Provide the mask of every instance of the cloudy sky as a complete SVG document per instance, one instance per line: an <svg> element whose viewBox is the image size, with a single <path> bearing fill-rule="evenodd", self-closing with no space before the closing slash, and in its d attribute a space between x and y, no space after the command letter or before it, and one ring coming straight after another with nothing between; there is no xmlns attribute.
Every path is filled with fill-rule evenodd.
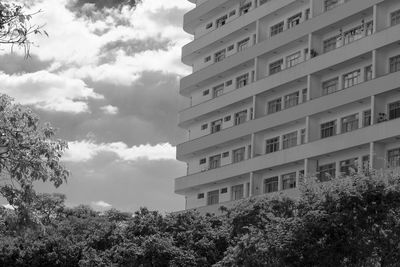
<svg viewBox="0 0 400 267"><path fill-rule="evenodd" d="M144 0L134 11L127 0L25 0L31 11L44 11L34 17L34 23L43 24L50 37L35 37L30 59L24 59L23 52L14 49L12 54L8 48L2 47L0 51L0 91L14 97L17 102L31 106L44 122L48 121L60 130L57 136L68 141L70 150L64 155L64 163L71 172L69 180L57 190L45 184L39 184L37 189L41 191L66 193L68 205L88 204L97 209L114 208L133 211L142 206L163 211L173 211L184 209L184 197L173 194L173 178L185 175L186 165L175 160L175 145L185 139L186 133L176 127L178 110L184 103L177 93L180 78L191 70L180 62L180 49L192 37L182 31L182 16L194 6L187 0Z"/></svg>

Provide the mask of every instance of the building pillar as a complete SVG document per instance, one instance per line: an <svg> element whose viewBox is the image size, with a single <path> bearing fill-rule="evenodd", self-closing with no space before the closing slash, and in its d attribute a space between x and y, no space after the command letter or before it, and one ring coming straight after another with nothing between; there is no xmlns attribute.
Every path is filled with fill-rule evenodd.
<svg viewBox="0 0 400 267"><path fill-rule="evenodd" d="M306 177L315 176L318 171L318 161L315 159L311 159L307 158L306 160L305 158L304 165L305 175Z"/></svg>
<svg viewBox="0 0 400 267"><path fill-rule="evenodd" d="M385 150L385 144L383 143L375 142L371 142L370 145L370 164L372 169L379 170L386 168L387 164L387 162Z"/></svg>

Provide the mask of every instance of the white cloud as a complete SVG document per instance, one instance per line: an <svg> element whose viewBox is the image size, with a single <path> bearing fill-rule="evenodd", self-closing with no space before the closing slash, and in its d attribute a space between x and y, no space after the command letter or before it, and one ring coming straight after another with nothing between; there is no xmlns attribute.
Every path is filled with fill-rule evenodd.
<svg viewBox="0 0 400 267"><path fill-rule="evenodd" d="M101 201L92 202L92 205L103 208L108 208L112 207L112 205L104 201L100 200Z"/></svg>
<svg viewBox="0 0 400 267"><path fill-rule="evenodd" d="M86 102L89 98L100 99L103 97L93 91L93 89L88 87L82 80L60 76L46 71L39 71L32 73L18 74L10 75L0 72L0 87L2 92L13 97L22 104L32 105L39 109L54 111L72 112L73 113L88 112L88 106Z"/></svg>
<svg viewBox="0 0 400 267"><path fill-rule="evenodd" d="M119 111L117 107L110 105L106 105L108 106L104 106L100 108L105 114L114 115L118 114Z"/></svg>
<svg viewBox="0 0 400 267"><path fill-rule="evenodd" d="M157 160L164 160L175 159L176 151L175 147L167 143L158 144L153 146L149 144L129 147L123 142L106 143L96 144L92 141L82 140L84 141L73 141L68 144L69 148L63 156L63 160L69 162L82 162L90 160L100 153L105 152L111 152L116 154L121 160L128 161L135 161L140 159Z"/></svg>
<svg viewBox="0 0 400 267"><path fill-rule="evenodd" d="M51 71L55 72L59 71L71 78L90 79L96 82L104 82L116 85L130 85L138 79L143 71L160 71L166 73L174 73L185 76L191 69L180 62L181 47L191 40L191 36L185 33L180 25L167 24L156 15L172 12L174 8L188 9L194 6L187 0L166 1L152 0L146 0L134 10L124 9L120 13L116 10L114 16L130 21L132 25L117 25L113 24L114 19L110 16L104 20L92 21L77 17L69 10L65 6L67 0L48 0L39 2L32 10L42 9L44 12L33 17L35 24L46 24L46 31L50 34L49 38L39 36L34 40L38 47L33 47L31 53L36 55L42 60L53 60ZM167 50L149 50L131 56L120 50L115 61L103 63L99 62L102 47L111 41L133 39L145 41L150 38L157 40L173 40ZM95 34L96 31L103 31L108 29L104 35Z"/></svg>

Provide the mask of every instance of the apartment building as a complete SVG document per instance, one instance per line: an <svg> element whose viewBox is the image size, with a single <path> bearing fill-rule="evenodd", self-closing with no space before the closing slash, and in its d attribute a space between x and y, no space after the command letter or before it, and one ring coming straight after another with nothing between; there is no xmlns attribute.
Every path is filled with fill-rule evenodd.
<svg viewBox="0 0 400 267"><path fill-rule="evenodd" d="M269 194L282 193L296 197L300 180L304 175L315 175L323 182L335 177L371 168L378 169L390 166L400 166L400 1L396 0L190 0L197 5L184 16L184 30L194 36L193 40L182 48L182 61L193 68L193 73L183 78L180 84L180 94L188 99L189 104L179 113L179 126L187 130L189 139L177 146L177 159L187 163L187 175L175 179L175 192L186 197L186 209L196 209L202 212L216 212L221 205L229 207L241 199Z"/></svg>

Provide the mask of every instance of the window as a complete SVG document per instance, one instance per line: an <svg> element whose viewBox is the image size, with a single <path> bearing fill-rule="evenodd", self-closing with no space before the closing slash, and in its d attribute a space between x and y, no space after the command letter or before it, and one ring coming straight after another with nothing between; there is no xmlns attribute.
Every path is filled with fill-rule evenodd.
<svg viewBox="0 0 400 267"><path fill-rule="evenodd" d="M222 158L230 157L229 156L229 151L227 152L222 153Z"/></svg>
<svg viewBox="0 0 400 267"><path fill-rule="evenodd" d="M302 90L302 100L303 104L305 102L307 102L308 98L308 89L306 88Z"/></svg>
<svg viewBox="0 0 400 267"><path fill-rule="evenodd" d="M362 159L362 169L364 172L368 172L370 168L370 162L369 155L365 155L367 156L363 156Z"/></svg>
<svg viewBox="0 0 400 267"><path fill-rule="evenodd" d="M228 192L227 188L222 188L220 192L221 192L221 194L227 193Z"/></svg>
<svg viewBox="0 0 400 267"><path fill-rule="evenodd" d="M400 167L400 148L396 148L388 151L388 161L389 167Z"/></svg>
<svg viewBox="0 0 400 267"><path fill-rule="evenodd" d="M197 198L199 199L203 199L204 197L204 193L199 193L201 194L198 194Z"/></svg>
<svg viewBox="0 0 400 267"><path fill-rule="evenodd" d="M235 118L234 125L238 125L244 123L246 121L247 117L247 110L244 110L239 112L234 115Z"/></svg>
<svg viewBox="0 0 400 267"><path fill-rule="evenodd" d="M390 73L391 73L395 72L400 71L400 55L396 55L398 56L391 57L389 60L390 66L389 65L390 69Z"/></svg>
<svg viewBox="0 0 400 267"><path fill-rule="evenodd" d="M211 56L207 56L204 60L205 63L209 62L211 60Z"/></svg>
<svg viewBox="0 0 400 267"><path fill-rule="evenodd" d="M366 110L368 111L364 111L363 114L363 127L366 127L371 125L371 110Z"/></svg>
<svg viewBox="0 0 400 267"><path fill-rule="evenodd" d="M300 63L301 52L299 51L291 55L287 56L286 61L288 69L290 67L292 67L298 64L299 63Z"/></svg>
<svg viewBox="0 0 400 267"><path fill-rule="evenodd" d="M302 13L299 13L293 16L288 19L288 28L291 28L296 26L296 25L300 24L301 16L302 18Z"/></svg>
<svg viewBox="0 0 400 267"><path fill-rule="evenodd" d="M243 184L239 185L232 186L231 191L232 194L231 199L234 200L238 200L243 198L244 196L244 188Z"/></svg>
<svg viewBox="0 0 400 267"><path fill-rule="evenodd" d="M372 79L373 77L372 65L368 65L370 66L365 67L364 71L365 73L365 81L368 81Z"/></svg>
<svg viewBox="0 0 400 267"><path fill-rule="evenodd" d="M392 26L396 25L400 23L400 10L399 10L392 12L390 15L391 26Z"/></svg>
<svg viewBox="0 0 400 267"><path fill-rule="evenodd" d="M209 158L209 169L213 169L218 168L220 167L221 159L221 155L216 155Z"/></svg>
<svg viewBox="0 0 400 267"><path fill-rule="evenodd" d="M203 92L203 96L205 96L209 94L209 89L208 89L204 91Z"/></svg>
<svg viewBox="0 0 400 267"><path fill-rule="evenodd" d="M331 51L337 48L337 40L338 36L334 36L334 37L328 39L323 42L323 49L324 53Z"/></svg>
<svg viewBox="0 0 400 267"><path fill-rule="evenodd" d="M230 45L229 47L228 45L227 51L232 51L234 49L234 45Z"/></svg>
<svg viewBox="0 0 400 267"><path fill-rule="evenodd" d="M271 37L278 34L282 32L284 28L284 23L283 21L275 25L273 25L270 29L270 35Z"/></svg>
<svg viewBox="0 0 400 267"><path fill-rule="evenodd" d="M247 73L243 75L242 75L238 77L237 77L236 81L237 89L245 86L248 84L249 76L249 74Z"/></svg>
<svg viewBox="0 0 400 267"><path fill-rule="evenodd" d="M218 204L219 202L219 190L213 190L215 191L211 191L207 193L207 205L211 205Z"/></svg>
<svg viewBox="0 0 400 267"><path fill-rule="evenodd" d="M359 25L361 26L357 26L357 27L345 32L344 35L344 44L347 44L355 41L363 37L364 33L364 29L365 25Z"/></svg>
<svg viewBox="0 0 400 267"><path fill-rule="evenodd" d="M269 102L268 103L268 114L276 113L277 112L281 111L282 107L281 108L282 104L281 106L282 102L282 99L280 98L273 100Z"/></svg>
<svg viewBox="0 0 400 267"><path fill-rule="evenodd" d="M306 129L301 129L300 142L300 144L305 144L306 140Z"/></svg>
<svg viewBox="0 0 400 267"><path fill-rule="evenodd" d="M357 172L358 158L353 158L351 159L345 160L340 162L340 171L342 175L349 175L353 173Z"/></svg>
<svg viewBox="0 0 400 267"><path fill-rule="evenodd" d="M321 139L329 137L336 135L336 120L335 120L321 124Z"/></svg>
<svg viewBox="0 0 400 267"><path fill-rule="evenodd" d="M210 29L213 25L213 23L211 22L206 25L206 29Z"/></svg>
<svg viewBox="0 0 400 267"><path fill-rule="evenodd" d="M282 71L283 59L281 59L279 60L274 62L269 65L269 74L272 75L281 71Z"/></svg>
<svg viewBox="0 0 400 267"><path fill-rule="evenodd" d="M297 131L291 133L283 135L282 144L282 149L287 149L291 147L293 147L297 145Z"/></svg>
<svg viewBox="0 0 400 267"><path fill-rule="evenodd" d="M251 2L244 4L241 6L240 6L239 10L239 14L242 15L248 13L249 10L252 4Z"/></svg>
<svg viewBox="0 0 400 267"><path fill-rule="evenodd" d="M220 27L226 24L227 16L227 15L224 16L216 20L216 28Z"/></svg>
<svg viewBox="0 0 400 267"><path fill-rule="evenodd" d="M332 163L328 164L322 165L318 167L318 178L320 182L322 182L329 181L330 179L335 177L336 169L336 165L335 163Z"/></svg>
<svg viewBox="0 0 400 267"><path fill-rule="evenodd" d="M338 91L338 79L336 76L336 78L323 82L322 87L322 95L327 95L335 92Z"/></svg>
<svg viewBox="0 0 400 267"><path fill-rule="evenodd" d="M213 88L213 98L215 98L223 94L224 88L224 84L220 84L222 85L219 85Z"/></svg>
<svg viewBox="0 0 400 267"><path fill-rule="evenodd" d="M248 47L249 41L251 39L247 38L237 43L237 50L238 52L243 51Z"/></svg>
<svg viewBox="0 0 400 267"><path fill-rule="evenodd" d="M199 164L201 165L206 163L206 158L202 158L201 160L200 158Z"/></svg>
<svg viewBox="0 0 400 267"><path fill-rule="evenodd" d="M400 117L400 101L396 101L398 102L390 103L388 108L389 110L389 120L395 119Z"/></svg>
<svg viewBox="0 0 400 267"><path fill-rule="evenodd" d="M276 138L273 138L266 140L266 154L272 153L278 151L279 149L279 137L274 137Z"/></svg>
<svg viewBox="0 0 400 267"><path fill-rule="evenodd" d="M245 153L245 147L243 147L232 151L232 155L233 155L232 159L232 163L236 163L244 160L245 158L244 159Z"/></svg>
<svg viewBox="0 0 400 267"><path fill-rule="evenodd" d="M354 115L347 116L341 119L341 132L344 133L356 130L357 128L358 130L359 120L359 115L357 114L352 114Z"/></svg>
<svg viewBox="0 0 400 267"><path fill-rule="evenodd" d="M343 88L347 88L355 85L361 82L361 78L360 76L361 72L360 70L357 70L353 71L344 75L343 76Z"/></svg>
<svg viewBox="0 0 400 267"><path fill-rule="evenodd" d="M294 106L298 105L299 101L299 92L296 92L285 96L284 99L284 105L286 109Z"/></svg>
<svg viewBox="0 0 400 267"><path fill-rule="evenodd" d="M283 190L294 188L296 187L296 172L295 172L283 175L282 176L282 182Z"/></svg>
<svg viewBox="0 0 400 267"><path fill-rule="evenodd" d="M221 129L222 123L222 119L221 119L211 122L211 133L215 133L220 131Z"/></svg>
<svg viewBox="0 0 400 267"><path fill-rule="evenodd" d="M235 15L236 14L236 10L233 10L229 12L229 17L231 17Z"/></svg>
<svg viewBox="0 0 400 267"><path fill-rule="evenodd" d="M276 176L264 180L264 193L268 193L277 192L278 190L278 177Z"/></svg>
<svg viewBox="0 0 400 267"><path fill-rule="evenodd" d="M339 0L325 0L324 5L324 10L326 11L330 10L334 8L339 4Z"/></svg>
<svg viewBox="0 0 400 267"><path fill-rule="evenodd" d="M225 86L227 86L227 87L232 85L233 81L232 83L232 80L228 80L227 82L226 80Z"/></svg>
<svg viewBox="0 0 400 267"><path fill-rule="evenodd" d="M215 56L214 60L215 62L219 62L223 60L225 57L225 49L224 49L220 51L219 50L216 54L215 52Z"/></svg>
<svg viewBox="0 0 400 267"><path fill-rule="evenodd" d="M231 115L227 116L224 118L224 122L227 122L231 120L231 116L229 116Z"/></svg>
<svg viewBox="0 0 400 267"><path fill-rule="evenodd" d="M208 124L204 124L201 126L201 130L206 130L208 128Z"/></svg>

